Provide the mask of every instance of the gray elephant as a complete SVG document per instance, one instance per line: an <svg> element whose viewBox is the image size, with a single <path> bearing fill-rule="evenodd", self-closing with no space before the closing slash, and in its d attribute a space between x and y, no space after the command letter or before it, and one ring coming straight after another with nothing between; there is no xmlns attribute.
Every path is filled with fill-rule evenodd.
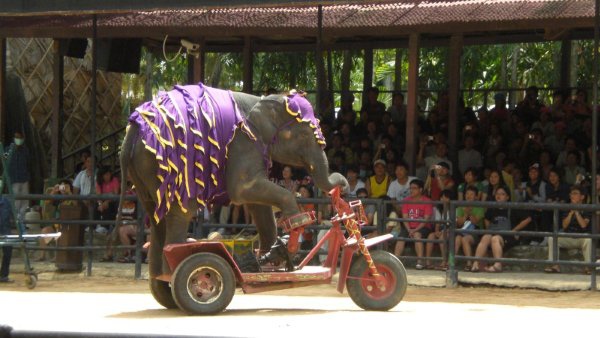
<svg viewBox="0 0 600 338"><path fill-rule="evenodd" d="M167 244L185 242L188 225L197 208L207 207L214 203L226 203L228 198L234 204L246 204L256 224L260 239L261 252L268 251L278 238L272 209L273 205L281 210L284 218L299 214L294 194L267 179L272 160L285 164L306 168L320 189L328 191L337 185L348 186L345 178L337 173L329 174L327 158L323 150L325 143L310 103L300 95L272 95L262 99L251 95L212 88L199 85L177 86L169 92L160 93L153 101L144 103L132 113L121 151L123 185L128 171L136 189L137 196L151 219L151 245L149 251L150 288L155 299L166 308L176 308L169 285L155 277L172 273L162 254L163 247Z"/></svg>

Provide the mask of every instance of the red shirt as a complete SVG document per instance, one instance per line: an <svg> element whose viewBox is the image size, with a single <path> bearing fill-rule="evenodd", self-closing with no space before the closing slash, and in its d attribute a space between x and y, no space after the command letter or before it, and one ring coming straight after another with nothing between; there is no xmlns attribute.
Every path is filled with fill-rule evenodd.
<svg viewBox="0 0 600 338"><path fill-rule="evenodd" d="M436 178L432 178L431 181L430 195L432 200L436 201L440 200L441 194L441 189L439 185L439 180ZM443 179L444 186L448 186L451 182L454 182L452 178L451 177L447 177L444 181Z"/></svg>
<svg viewBox="0 0 600 338"><path fill-rule="evenodd" d="M406 203L402 205L402 213L404 218L415 219L424 219L433 215L433 204L410 204ZM414 229L418 227L422 222L407 222L410 229ZM431 201L427 196L423 196L417 201ZM416 201L412 197L408 197L403 201ZM424 225L430 229L432 225L428 223Z"/></svg>

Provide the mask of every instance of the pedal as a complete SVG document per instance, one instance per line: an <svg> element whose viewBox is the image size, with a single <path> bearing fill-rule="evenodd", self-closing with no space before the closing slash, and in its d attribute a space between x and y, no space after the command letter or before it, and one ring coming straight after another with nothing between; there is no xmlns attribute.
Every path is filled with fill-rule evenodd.
<svg viewBox="0 0 600 338"><path fill-rule="evenodd" d="M279 221L278 226L283 229L287 233L288 233L297 228L313 224L316 220L316 215L314 211L305 212L294 215Z"/></svg>

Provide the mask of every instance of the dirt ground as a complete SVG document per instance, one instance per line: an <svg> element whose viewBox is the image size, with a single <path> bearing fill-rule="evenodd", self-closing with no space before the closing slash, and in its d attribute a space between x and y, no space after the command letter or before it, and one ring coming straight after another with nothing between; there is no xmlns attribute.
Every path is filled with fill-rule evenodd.
<svg viewBox="0 0 600 338"><path fill-rule="evenodd" d="M556 308L600 309L600 291L581 291L555 292L526 289L493 288L485 287L458 287L457 289L409 287L403 301L414 302L436 302L507 305L520 306L534 306ZM29 292L74 292L146 294L150 297L147 281L121 278L97 277L62 280L39 280L37 287ZM276 291L264 293L268 295L305 296L334 297L348 297L337 293L333 284ZM22 275L11 277L16 279L15 283L9 284L0 284L0 291L26 291Z"/></svg>

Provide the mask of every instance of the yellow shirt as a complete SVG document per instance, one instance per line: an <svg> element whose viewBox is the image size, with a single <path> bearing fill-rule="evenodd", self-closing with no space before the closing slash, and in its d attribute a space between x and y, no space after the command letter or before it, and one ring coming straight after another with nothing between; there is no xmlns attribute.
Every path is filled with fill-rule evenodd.
<svg viewBox="0 0 600 338"><path fill-rule="evenodd" d="M386 174L385 178L384 179L381 183L377 183L375 174L374 176L369 177L371 194L369 197L372 198L378 198L387 194L388 184L390 177Z"/></svg>

